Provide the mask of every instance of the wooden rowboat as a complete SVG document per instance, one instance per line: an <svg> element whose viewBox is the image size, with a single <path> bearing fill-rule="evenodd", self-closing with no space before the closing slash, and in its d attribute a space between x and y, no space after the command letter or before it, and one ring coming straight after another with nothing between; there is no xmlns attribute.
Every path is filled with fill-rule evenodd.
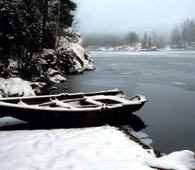
<svg viewBox="0 0 195 170"><path fill-rule="evenodd" d="M112 90L87 93L62 93L54 95L48 95L28 97L18 97L4 98L0 99L0 116L9 116L29 122L46 123L76 124L81 124L89 122L91 123L96 122L105 122L110 120L119 118L122 116L129 114L138 110L142 107L147 100L144 96L138 95L130 99L127 98L123 93L123 92L117 89Z"/></svg>

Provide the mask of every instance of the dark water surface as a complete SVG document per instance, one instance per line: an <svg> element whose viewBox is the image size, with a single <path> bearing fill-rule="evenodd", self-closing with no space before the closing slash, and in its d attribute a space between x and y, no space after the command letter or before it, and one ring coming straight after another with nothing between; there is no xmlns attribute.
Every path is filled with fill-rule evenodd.
<svg viewBox="0 0 195 170"><path fill-rule="evenodd" d="M65 86L69 88L68 92L72 92L104 90L118 88L124 91L128 96L132 96L136 94L141 94L146 96L149 101L141 110L136 113L145 123L149 125L144 131L148 134L153 141L152 147L153 146L166 153L173 151L187 149L195 151L195 52L152 52L139 53L117 52L92 52L94 57L97 69L92 72L86 72L80 75L73 75L68 77L68 81L64 84L60 85L61 88Z"/></svg>

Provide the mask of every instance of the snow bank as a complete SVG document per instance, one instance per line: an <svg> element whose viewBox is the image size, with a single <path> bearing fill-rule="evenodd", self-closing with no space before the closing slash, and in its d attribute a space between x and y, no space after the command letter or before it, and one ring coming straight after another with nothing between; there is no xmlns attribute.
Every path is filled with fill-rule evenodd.
<svg viewBox="0 0 195 170"><path fill-rule="evenodd" d="M30 82L25 81L20 78L12 78L6 79L0 78L0 97L4 97L19 96L30 96L35 95L34 91L31 86Z"/></svg>
<svg viewBox="0 0 195 170"><path fill-rule="evenodd" d="M33 96L37 94L41 94L44 89L46 85L46 83L38 82L31 82L25 81L20 78L10 78L8 79L0 78L0 98L5 97L22 96Z"/></svg>
<svg viewBox="0 0 195 170"><path fill-rule="evenodd" d="M149 164L153 167L163 167L165 169L184 170L195 169L195 156L193 152L186 150L183 151L170 153L170 154L154 160Z"/></svg>
<svg viewBox="0 0 195 170"><path fill-rule="evenodd" d="M175 152L157 159L152 149L143 149L142 146L131 140L123 133L116 128L108 126L103 127L76 129L67 129L45 130L40 130L8 131L0 131L0 162L1 160L0 169L13 169L17 170L26 169L32 170L36 169L43 170L66 169L70 170L75 169L89 170L94 169L100 170L105 169L120 169L125 170L130 169L137 170L152 170L158 168L167 168L179 170L187 170L195 168L194 159L194 153L190 151Z"/></svg>

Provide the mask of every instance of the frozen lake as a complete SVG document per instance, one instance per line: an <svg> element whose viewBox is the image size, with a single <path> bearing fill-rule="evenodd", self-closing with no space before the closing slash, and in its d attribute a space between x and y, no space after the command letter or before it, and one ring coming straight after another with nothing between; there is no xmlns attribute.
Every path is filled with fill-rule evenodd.
<svg viewBox="0 0 195 170"><path fill-rule="evenodd" d="M195 52L191 51L192 52L141 52L137 53L121 52L92 52L96 65L97 70L90 72L86 72L80 75L72 75L68 77L68 82L61 86L66 86L69 88L69 92L105 90L109 89L118 88L124 91L128 96L132 96L136 94L141 94L146 96L150 100L137 114L146 124L150 125L143 131L148 134L153 141L152 147L160 148L162 152L168 153L177 150L189 149L190 150L195 151L195 137L194 133L195 125Z"/></svg>

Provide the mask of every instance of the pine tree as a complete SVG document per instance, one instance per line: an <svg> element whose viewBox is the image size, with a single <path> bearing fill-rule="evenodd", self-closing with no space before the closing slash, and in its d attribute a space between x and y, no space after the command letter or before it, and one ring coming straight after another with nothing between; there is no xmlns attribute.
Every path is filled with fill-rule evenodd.
<svg viewBox="0 0 195 170"><path fill-rule="evenodd" d="M180 49L181 45L181 35L180 30L178 26L175 26L175 27L172 32L171 35L171 43L172 47L177 47L178 48L179 47Z"/></svg>
<svg viewBox="0 0 195 170"><path fill-rule="evenodd" d="M127 36L126 37L127 44L128 43L131 45L133 45L137 43L138 41L139 43L139 38L137 34L134 32L129 32Z"/></svg>
<svg viewBox="0 0 195 170"><path fill-rule="evenodd" d="M144 47L144 49L147 48L148 48L148 43L147 45L148 41L148 38L147 33L144 33L144 36L141 43L143 49Z"/></svg>
<svg viewBox="0 0 195 170"><path fill-rule="evenodd" d="M59 16L57 19L58 25L59 23L59 27L58 30L59 28L58 34L63 34L63 29L68 29L66 28L71 27L74 20L74 16L73 12L75 11L77 7L75 3L70 0L59 0L60 6L58 8L58 13L60 13L56 16L60 15Z"/></svg>
<svg viewBox="0 0 195 170"><path fill-rule="evenodd" d="M7 44L10 44L4 49L9 48L9 51L15 46L24 46L29 52L33 52L38 50L41 46L42 36L42 32L40 32L41 28L42 28L41 21L42 18L40 13L39 12L36 7L32 6L32 7L27 6L24 2L16 3L15 1L11 3L8 1L3 1L5 2L0 3L0 24L1 22L0 28L2 35L3 33L2 39L4 36L4 40L7 41ZM9 52L7 50L7 56Z"/></svg>
<svg viewBox="0 0 195 170"><path fill-rule="evenodd" d="M148 36L147 47L147 48L151 48L153 45L151 36Z"/></svg>

